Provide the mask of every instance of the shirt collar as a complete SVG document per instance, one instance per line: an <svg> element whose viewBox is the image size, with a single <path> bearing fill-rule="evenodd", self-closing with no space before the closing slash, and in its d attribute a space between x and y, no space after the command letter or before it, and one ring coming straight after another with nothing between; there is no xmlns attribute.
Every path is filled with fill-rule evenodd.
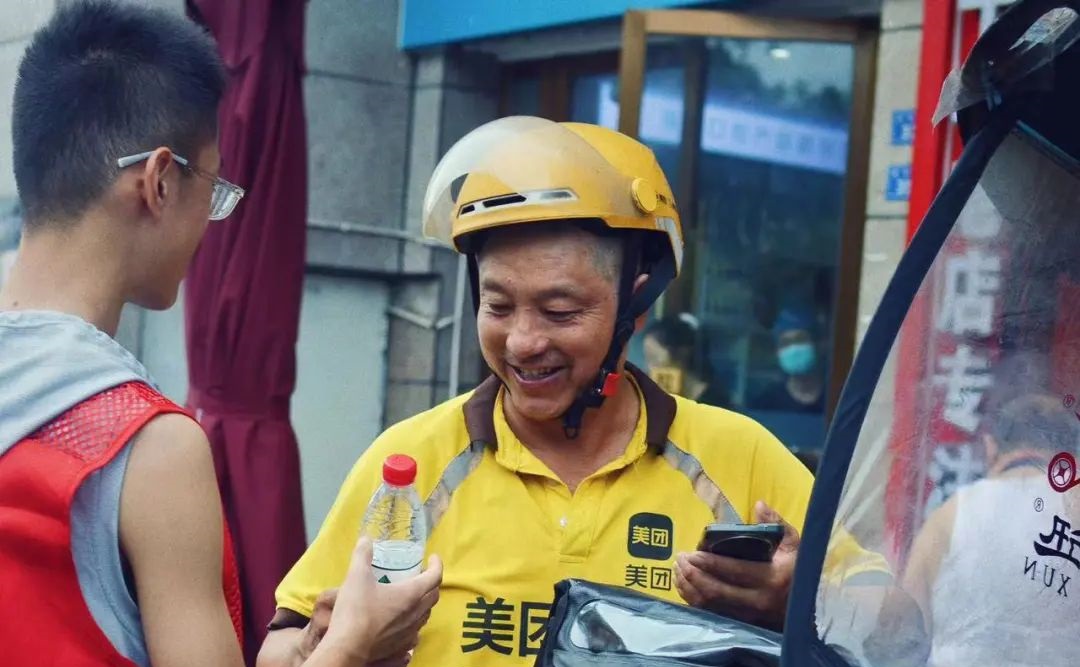
<svg viewBox="0 0 1080 667"><path fill-rule="evenodd" d="M644 444L662 450L668 440L668 434L676 416L677 405L674 399L639 369L628 363L625 367L641 398L642 408L638 428L644 427ZM496 427L496 409L500 420L504 422L501 403L502 382L493 375L480 384L463 406L466 428L471 441L498 448L500 432Z"/></svg>

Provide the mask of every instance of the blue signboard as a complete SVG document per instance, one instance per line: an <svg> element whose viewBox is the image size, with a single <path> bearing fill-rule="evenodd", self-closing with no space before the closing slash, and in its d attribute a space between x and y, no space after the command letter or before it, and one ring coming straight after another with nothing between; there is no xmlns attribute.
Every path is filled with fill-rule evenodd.
<svg viewBox="0 0 1080 667"><path fill-rule="evenodd" d="M911 188L911 165L893 165L888 168L887 179L887 183L885 191L885 199L889 201L908 201L910 196Z"/></svg>
<svg viewBox="0 0 1080 667"><path fill-rule="evenodd" d="M800 117L775 115L732 106L719 99L705 99L702 117L701 148L707 152L778 164L839 175L846 173L848 153L848 133L846 127L807 122ZM640 137L649 144L679 145L682 137L683 101L681 97L646 91L643 96L640 124ZM618 105L616 101L615 82L614 78L600 84L598 124L616 129L618 121Z"/></svg>
<svg viewBox="0 0 1080 667"><path fill-rule="evenodd" d="M556 26L617 17L631 9L656 9L726 4L715 0L402 0L399 42L401 48L409 49Z"/></svg>
<svg viewBox="0 0 1080 667"><path fill-rule="evenodd" d="M896 146L908 146L912 145L914 137L915 117L915 113L914 109L905 109L903 110L894 110L892 114L892 144Z"/></svg>

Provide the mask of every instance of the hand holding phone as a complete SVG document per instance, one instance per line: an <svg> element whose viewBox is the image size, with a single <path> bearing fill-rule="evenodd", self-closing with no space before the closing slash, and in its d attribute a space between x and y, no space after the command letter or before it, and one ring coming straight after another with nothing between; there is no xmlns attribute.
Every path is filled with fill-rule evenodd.
<svg viewBox="0 0 1080 667"><path fill-rule="evenodd" d="M784 528L782 524L775 523L757 524L729 524L711 524L705 528L699 547L699 551L705 551L718 555L755 562L770 562L784 536Z"/></svg>
<svg viewBox="0 0 1080 667"><path fill-rule="evenodd" d="M690 605L775 630L782 630L799 546L799 533L763 501L756 501L752 515L757 524L719 524L706 527L697 551L679 554L675 568L676 587L681 597Z"/></svg>

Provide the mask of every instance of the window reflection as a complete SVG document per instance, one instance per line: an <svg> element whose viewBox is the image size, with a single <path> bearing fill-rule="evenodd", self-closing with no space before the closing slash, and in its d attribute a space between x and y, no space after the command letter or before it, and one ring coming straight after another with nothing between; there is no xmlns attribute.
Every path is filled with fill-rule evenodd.
<svg viewBox="0 0 1080 667"><path fill-rule="evenodd" d="M815 450L823 443L833 341L832 325L844 195L853 58L850 45L722 39L700 40L698 49L688 48L689 39L650 42L641 106L639 137L653 149L678 193L683 142L688 58L704 57L700 139L696 144L695 202L679 201L691 250L683 280L689 284L689 300L673 305L631 344L630 360L649 369L669 390L703 402L745 412L758 419L794 450ZM573 82L572 119L617 127L619 109L616 74L580 76Z"/></svg>

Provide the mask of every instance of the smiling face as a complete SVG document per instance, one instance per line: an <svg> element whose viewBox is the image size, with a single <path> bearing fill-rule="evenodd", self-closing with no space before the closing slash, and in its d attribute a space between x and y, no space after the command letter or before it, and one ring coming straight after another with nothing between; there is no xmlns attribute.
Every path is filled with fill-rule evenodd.
<svg viewBox="0 0 1080 667"><path fill-rule="evenodd" d="M559 419L581 392L594 382L612 340L618 305L617 285L619 270L618 242L597 236L568 225L526 225L493 233L478 257L480 300L478 332L484 360L509 390L505 404L519 416L536 422Z"/></svg>

